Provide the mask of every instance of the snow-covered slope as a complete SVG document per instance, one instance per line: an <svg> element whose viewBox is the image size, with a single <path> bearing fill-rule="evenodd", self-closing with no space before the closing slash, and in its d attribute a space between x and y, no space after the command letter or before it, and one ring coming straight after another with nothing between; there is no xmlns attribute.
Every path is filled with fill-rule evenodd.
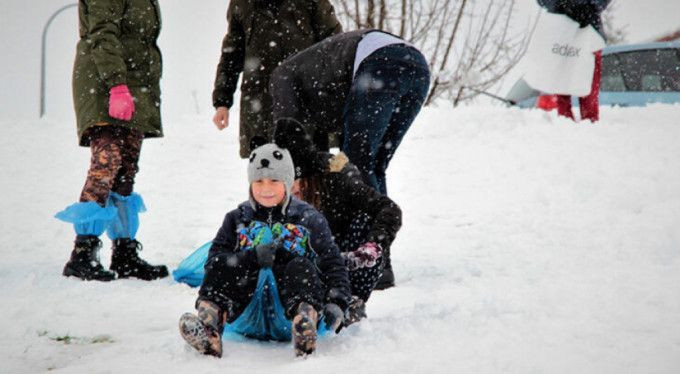
<svg viewBox="0 0 680 374"><path fill-rule="evenodd" d="M0 226L0 372L161 373L268 373L364 372L369 373L680 373L680 106L655 106L633 109L602 108L602 122L575 124L543 112L484 107L425 109L412 128L389 169L389 194L404 208L404 225L392 249L398 287L374 294L368 305L369 319L319 343L318 354L306 360L295 360L289 344L226 341L224 359L205 358L189 350L178 335L177 322L181 313L192 310L197 291L168 279L150 283L126 279L105 284L63 278L60 274L72 246L73 228L52 218L53 214L77 199L88 166L89 150L76 147L74 125L63 121L0 122L1 217ZM213 237L225 213L246 198L245 162L237 158L235 128L219 133L206 118L189 118L165 123L166 138L145 142L136 190L144 196L149 211L143 215L139 238L145 245L142 257L174 267L195 248ZM105 239L102 262L109 263L109 241Z"/></svg>

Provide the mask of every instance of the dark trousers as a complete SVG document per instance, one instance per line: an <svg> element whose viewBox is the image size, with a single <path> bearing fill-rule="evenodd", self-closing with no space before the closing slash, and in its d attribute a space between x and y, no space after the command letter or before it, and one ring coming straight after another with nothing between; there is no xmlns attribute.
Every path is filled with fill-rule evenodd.
<svg viewBox="0 0 680 374"><path fill-rule="evenodd" d="M344 108L344 133L342 149L353 163L361 170L365 181L383 194L387 195L385 173L389 163L404 136L423 104L429 88L430 75L427 62L421 53L415 49L402 44L397 44L384 47L376 51L363 60L357 71Z"/></svg>
<svg viewBox="0 0 680 374"><path fill-rule="evenodd" d="M227 322L231 323L243 312L250 302L255 292L260 268L256 263L250 266L239 264L233 254L221 254L215 256L208 261L205 268L205 276L199 292L198 301L205 300L212 302L219 306L221 310L227 312ZM306 302L313 306L317 311L322 310L323 288L315 266L309 259L302 257L297 257L286 263L274 265L272 269L275 276L280 298L288 319L292 319L296 313L298 305L302 302Z"/></svg>
<svg viewBox="0 0 680 374"><path fill-rule="evenodd" d="M375 266L353 270L348 272L352 295L357 296L365 302L369 299L370 295L381 276L383 271L385 257L383 256L378 259Z"/></svg>
<svg viewBox="0 0 680 374"><path fill-rule="evenodd" d="M111 191L115 192L123 196L128 196L132 193L135 176L138 171L138 163L143 137L141 132L118 126L109 126L94 127L89 133L92 156L85 184L81 193L80 202L93 201L104 207Z"/></svg>
<svg viewBox="0 0 680 374"><path fill-rule="evenodd" d="M365 301L369 299L370 295L381 276L384 268L390 263L389 256L389 247L383 249L383 256L379 258L375 266L368 268L364 268L353 270L348 272L351 290L351 294ZM336 237L336 242L343 253L353 251L366 242L373 223L373 218L365 214L362 214L355 217L351 222L347 231L348 234L341 237Z"/></svg>

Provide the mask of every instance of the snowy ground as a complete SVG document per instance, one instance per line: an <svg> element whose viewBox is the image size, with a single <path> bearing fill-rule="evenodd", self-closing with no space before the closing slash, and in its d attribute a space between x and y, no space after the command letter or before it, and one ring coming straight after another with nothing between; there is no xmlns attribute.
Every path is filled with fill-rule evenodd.
<svg viewBox="0 0 680 374"><path fill-rule="evenodd" d="M89 373L266 373L364 372L369 373L680 373L680 106L654 106L640 109L604 109L600 124L575 124L542 112L480 107L426 109L413 126L389 170L390 195L404 208L404 226L394 245L393 258L398 287L375 294L368 306L368 320L320 343L317 356L296 361L289 344L227 341L223 360L203 357L189 350L178 335L177 322L181 313L192 310L197 291L168 279L151 283L126 279L105 284L67 279L59 275L72 247L73 230L51 216L77 199L88 162L88 149L75 147L75 127L67 121L0 122L1 217L0 306L0 373L70 372ZM137 188L148 205L138 237L145 245L143 257L174 268L191 250L213 237L225 212L246 198L245 163L236 157L235 127L219 134L205 117L166 122L166 138L145 142ZM109 243L106 239L101 260L109 263Z"/></svg>

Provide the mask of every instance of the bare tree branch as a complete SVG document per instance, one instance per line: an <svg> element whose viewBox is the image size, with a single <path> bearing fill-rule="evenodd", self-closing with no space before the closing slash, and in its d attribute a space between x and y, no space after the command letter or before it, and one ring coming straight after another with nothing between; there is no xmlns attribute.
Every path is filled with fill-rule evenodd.
<svg viewBox="0 0 680 374"><path fill-rule="evenodd" d="M441 72L445 68L448 61L448 58L460 24L467 0L462 0L462 2L457 15L455 23L450 35L439 70ZM436 93L437 87L439 83L440 78L439 73L436 78L432 88L424 105L429 105L433 98Z"/></svg>
<svg viewBox="0 0 680 374"><path fill-rule="evenodd" d="M375 19L374 21L375 13L375 4L374 0L367 0L367 11L365 24L370 28L374 28L375 26Z"/></svg>
<svg viewBox="0 0 680 374"><path fill-rule="evenodd" d="M386 15L387 10L386 9L386 0L380 0L379 15L378 24L378 28L382 30L385 30Z"/></svg>
<svg viewBox="0 0 680 374"><path fill-rule="evenodd" d="M406 18L407 0L401 0L401 11L400 28L399 35L401 38L405 38Z"/></svg>
<svg viewBox="0 0 680 374"><path fill-rule="evenodd" d="M355 14L356 26L357 28L361 28L362 26L360 12L359 0L355 0Z"/></svg>

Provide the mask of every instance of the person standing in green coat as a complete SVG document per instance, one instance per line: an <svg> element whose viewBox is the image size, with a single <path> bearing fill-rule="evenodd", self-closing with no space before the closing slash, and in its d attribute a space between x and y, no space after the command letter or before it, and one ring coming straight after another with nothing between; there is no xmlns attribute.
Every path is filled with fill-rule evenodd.
<svg viewBox="0 0 680 374"><path fill-rule="evenodd" d="M116 278L133 277L145 280L161 278L169 274L164 265L152 266L138 256L141 245L135 238L139 223L138 214L146 209L141 196L132 191L143 138L162 136L160 113L160 81L162 68L161 54L156 42L161 28L160 10L157 0L80 0L78 5L79 15L79 35L73 72L73 93L79 145L91 148L92 156L88 174L78 202L57 213L56 218L74 225L76 236L74 248L63 270L63 276L73 276L85 280L109 281ZM99 260L98 251L103 244L99 238L106 231L113 243L110 271L104 269Z"/></svg>
<svg viewBox="0 0 680 374"><path fill-rule="evenodd" d="M342 28L335 15L333 7L328 0L231 0L227 11L228 31L222 43L221 56L217 69L213 95L213 104L216 110L213 120L218 129L222 130L229 125L229 111L232 106L239 75L242 71L239 139L240 137L240 158L247 158L250 153L250 140L256 136L272 139L273 129L271 114L272 110L272 102L269 92L269 80L272 72L282 61L329 36L342 32Z"/></svg>

